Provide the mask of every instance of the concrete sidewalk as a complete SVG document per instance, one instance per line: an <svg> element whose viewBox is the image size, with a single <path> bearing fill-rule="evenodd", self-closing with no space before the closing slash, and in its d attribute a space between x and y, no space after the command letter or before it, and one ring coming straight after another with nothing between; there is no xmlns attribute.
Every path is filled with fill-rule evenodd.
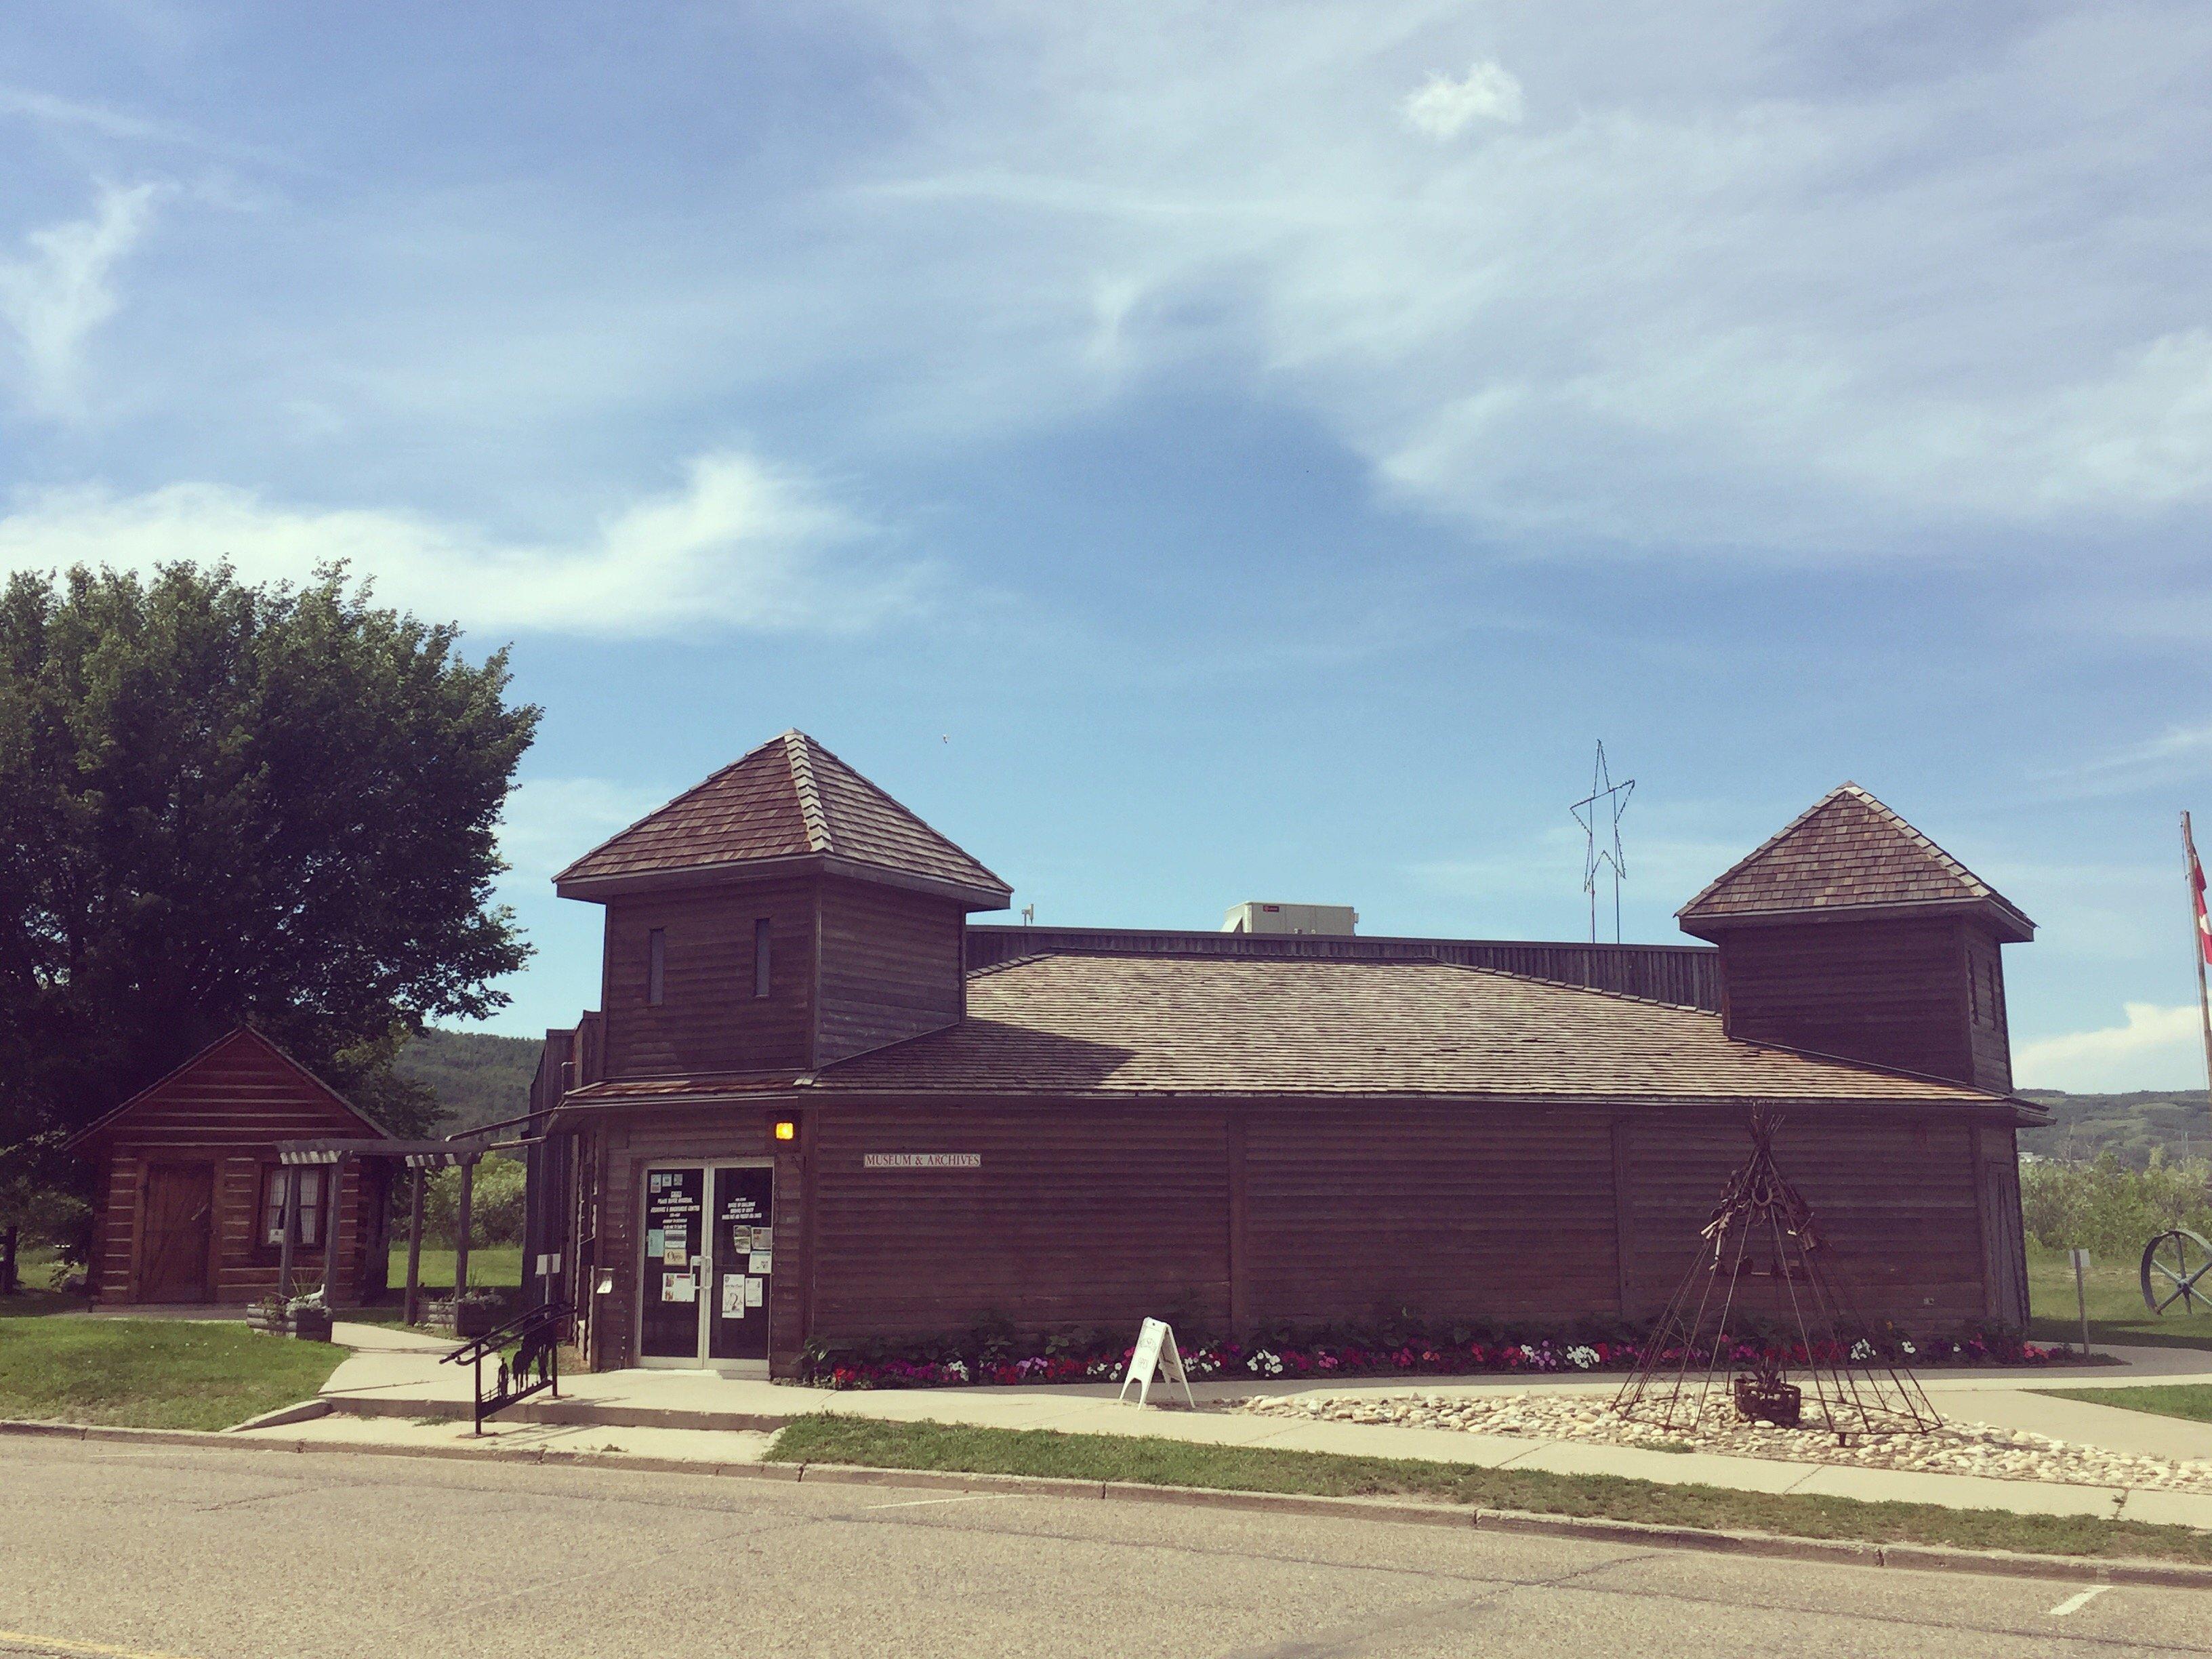
<svg viewBox="0 0 2212 1659"><path fill-rule="evenodd" d="M808 1414L1104 1435L1146 1436L1201 1443L1417 1459L1475 1467L1621 1476L1657 1482L2037 1513L2122 1517L2212 1529L2212 1495L1921 1473L1419 1428L1118 1405L1115 1384L928 1390L831 1392L695 1371L629 1370L564 1376L558 1400L541 1395L489 1425L481 1440L470 1429L471 1378L465 1367L438 1364L442 1346L378 1328L340 1327L340 1340L361 1345L322 1391L329 1415L243 1433L302 1443L620 1451L698 1465L758 1462L775 1429ZM2127 1350L2124 1366L1929 1375L1922 1381L1948 1414L2113 1449L2169 1459L2212 1458L2212 1426L2042 1396L2039 1388L2212 1381L2212 1353L2183 1350ZM1264 1395L1612 1391L1620 1376L1592 1378L1429 1377L1200 1384L1202 1403Z"/></svg>

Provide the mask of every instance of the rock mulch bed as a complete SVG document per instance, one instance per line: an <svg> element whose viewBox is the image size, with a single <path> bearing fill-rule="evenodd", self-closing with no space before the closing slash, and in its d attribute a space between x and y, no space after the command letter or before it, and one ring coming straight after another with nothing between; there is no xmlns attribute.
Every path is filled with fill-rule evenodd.
<svg viewBox="0 0 2212 1659"><path fill-rule="evenodd" d="M1741 1419L1729 1403L1716 1398L1698 1421L1669 1429L1620 1416L1608 1400L1558 1395L1517 1394L1467 1396L1410 1394L1393 1395L1309 1395L1246 1399L1234 1408L1251 1413L1347 1423L1446 1430L1820 1463L2091 1486L2212 1492L2212 1462L2173 1461L2112 1452L1978 1423L1950 1420L1926 1433L1854 1434L1842 1445L1833 1432L1815 1427L1785 1430Z"/></svg>

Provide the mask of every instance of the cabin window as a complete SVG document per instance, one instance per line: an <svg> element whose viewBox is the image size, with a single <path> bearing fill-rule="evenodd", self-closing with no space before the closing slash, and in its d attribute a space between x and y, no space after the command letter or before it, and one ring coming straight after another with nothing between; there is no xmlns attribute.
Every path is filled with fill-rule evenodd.
<svg viewBox="0 0 2212 1659"><path fill-rule="evenodd" d="M771 924L768 919L757 919L754 929L754 978L753 996L758 1000L770 996L771 981Z"/></svg>
<svg viewBox="0 0 2212 1659"><path fill-rule="evenodd" d="M655 928L648 932L646 996L648 1005L659 1006L665 1001L665 940L664 929Z"/></svg>
<svg viewBox="0 0 2212 1659"><path fill-rule="evenodd" d="M283 1224L283 1203L289 1170L289 1166L265 1166L263 1174L259 1248L272 1254L281 1249ZM301 1170L300 1221L295 1242L301 1247L319 1245L324 1171L319 1167Z"/></svg>

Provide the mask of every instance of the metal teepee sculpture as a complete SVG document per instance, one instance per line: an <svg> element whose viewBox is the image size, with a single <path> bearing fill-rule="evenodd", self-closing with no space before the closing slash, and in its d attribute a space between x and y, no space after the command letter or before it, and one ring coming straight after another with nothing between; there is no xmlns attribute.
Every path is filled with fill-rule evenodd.
<svg viewBox="0 0 2212 1659"><path fill-rule="evenodd" d="M1613 1402L1620 1415L1663 1428L1688 1431L1712 1412L1839 1435L1927 1431L1942 1421L1911 1370L1895 1362L1845 1299L1811 1207L1776 1167L1772 1139L1782 1119L1761 1106L1750 1115L1751 1154L1733 1174L1701 1234L1705 1242L1659 1321L1640 1364ZM1753 1325L1774 1328L1788 1352L1753 1337Z"/></svg>

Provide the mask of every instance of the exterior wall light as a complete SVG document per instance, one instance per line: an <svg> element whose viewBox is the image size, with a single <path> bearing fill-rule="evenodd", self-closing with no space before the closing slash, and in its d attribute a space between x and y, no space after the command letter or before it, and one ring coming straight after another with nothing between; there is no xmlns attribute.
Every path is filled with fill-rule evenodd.
<svg viewBox="0 0 2212 1659"><path fill-rule="evenodd" d="M773 1132L775 1139L779 1142L788 1143L795 1141L797 1135L797 1125L794 1120L779 1119L774 1124Z"/></svg>

